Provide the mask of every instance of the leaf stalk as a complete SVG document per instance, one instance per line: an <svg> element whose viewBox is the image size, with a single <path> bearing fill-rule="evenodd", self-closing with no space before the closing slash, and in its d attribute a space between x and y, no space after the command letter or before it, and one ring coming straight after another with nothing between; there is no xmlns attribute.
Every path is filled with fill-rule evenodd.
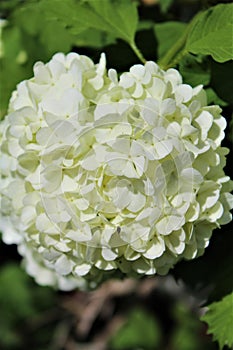
<svg viewBox="0 0 233 350"><path fill-rule="evenodd" d="M188 52L186 48L186 42L188 37L200 14L200 12L193 17L193 18L188 25L182 36L180 38L167 52L158 62L159 66L163 69L165 70L172 67L176 66L180 61Z"/></svg>
<svg viewBox="0 0 233 350"><path fill-rule="evenodd" d="M146 60L143 56L141 52L136 45L135 42L132 42L130 45L130 46L136 55L143 64L147 63L146 62Z"/></svg>

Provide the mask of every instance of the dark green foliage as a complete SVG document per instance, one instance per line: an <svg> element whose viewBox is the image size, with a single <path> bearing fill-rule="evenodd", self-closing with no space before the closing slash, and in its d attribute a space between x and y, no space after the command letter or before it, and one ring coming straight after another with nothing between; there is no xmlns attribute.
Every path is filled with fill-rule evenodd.
<svg viewBox="0 0 233 350"><path fill-rule="evenodd" d="M156 321L151 315L144 311L136 307L128 316L126 323L120 328L113 338L110 345L113 350L121 350L134 349L138 347L142 348L146 350L154 350L158 348L160 341L161 335L161 331L159 325Z"/></svg>
<svg viewBox="0 0 233 350"><path fill-rule="evenodd" d="M1 312L0 319L0 348L5 350L22 349L27 343L29 347L32 341L36 344L44 346L50 342L50 334L45 331L42 326L39 330L43 332L37 332L37 326L38 320L43 326L43 323L48 324L46 319L55 306L56 300L57 298L54 291L48 288L37 286L34 283L18 265L13 263L9 263L0 269L0 308ZM34 339L28 337L30 333L33 334ZM52 328L49 326L50 332Z"/></svg>
<svg viewBox="0 0 233 350"><path fill-rule="evenodd" d="M233 76L233 60L221 64L214 61L211 62L211 84L214 90L219 97L225 101L233 105L233 79L228 78Z"/></svg>
<svg viewBox="0 0 233 350"><path fill-rule="evenodd" d="M233 287L233 261L232 248L233 244L232 225L229 224L227 229L223 232L219 230L215 230L209 246L203 256L193 261L182 262L177 265L174 270L174 274L177 279L182 279L192 290L196 290L197 293L208 292L209 301L218 300L222 298L225 295L232 291ZM191 269L192 273L189 273Z"/></svg>
<svg viewBox="0 0 233 350"><path fill-rule="evenodd" d="M155 24L154 26L155 34L158 40L159 45L158 46L158 58L159 58L163 57L170 48L183 34L187 26L187 24L182 22L174 21L167 21L169 22L164 22Z"/></svg>

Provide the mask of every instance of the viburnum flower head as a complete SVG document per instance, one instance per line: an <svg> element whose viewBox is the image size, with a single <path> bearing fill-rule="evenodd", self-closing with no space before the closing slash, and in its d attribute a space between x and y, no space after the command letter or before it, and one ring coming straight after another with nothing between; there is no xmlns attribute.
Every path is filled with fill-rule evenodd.
<svg viewBox="0 0 233 350"><path fill-rule="evenodd" d="M51 285L63 290L94 287L103 280L124 275L136 277L143 275L166 274L175 263L182 259L192 259L202 254L209 241L213 229L231 220L230 208L232 207L231 182L224 172L226 148L220 147L226 125L219 106L207 106L206 95L202 86L192 87L183 83L179 73L176 69L161 70L155 62L148 62L144 65L135 65L118 78L116 70L106 71L104 53L96 66L90 58L73 53L66 55L58 53L46 64L39 62L34 65L34 77L19 84L10 101L8 114L1 123L0 129L1 151L0 161L1 181L1 228L3 241L8 244L17 244L19 253L23 256L26 270L40 284Z"/></svg>

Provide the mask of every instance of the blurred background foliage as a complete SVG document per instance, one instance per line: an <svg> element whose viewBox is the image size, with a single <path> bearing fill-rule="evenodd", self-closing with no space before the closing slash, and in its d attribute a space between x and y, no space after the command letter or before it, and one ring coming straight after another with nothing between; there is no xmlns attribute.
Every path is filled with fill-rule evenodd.
<svg viewBox="0 0 233 350"><path fill-rule="evenodd" d="M233 324L233 250L232 222L221 229L215 231L204 256L190 262L180 262L168 276L164 277L145 278L138 281L127 279L123 281L108 281L95 291L86 293L78 291L70 293L62 293L46 287L39 286L20 268L20 259L15 246L0 245L0 349L9 350L140 350L216 350L220 347L226 349L231 347L233 340L229 335L229 330ZM102 52L106 52L108 68L116 68L119 72L127 70L134 64L139 63L140 50L146 60L163 61L170 49L184 34L189 22L198 12L220 4L228 5L232 1L200 0L153 0L129 1L99 0L93 1L80 0L0 0L0 118L5 116L10 96L17 83L32 76L32 68L34 63L39 60L46 62L58 51L66 52L73 51L90 56L96 62ZM215 103L220 105L228 122L227 136L224 145L232 150L233 135L229 125L232 118L233 92L233 62L227 56L216 61L211 54L202 53L200 49L198 53L187 52L180 55L173 65L179 69L185 82L193 86L203 84L206 88L209 103ZM226 173L232 177L232 168L228 163ZM208 313L203 315L209 305ZM200 316L206 323L200 321ZM214 337L206 334L213 333Z"/></svg>

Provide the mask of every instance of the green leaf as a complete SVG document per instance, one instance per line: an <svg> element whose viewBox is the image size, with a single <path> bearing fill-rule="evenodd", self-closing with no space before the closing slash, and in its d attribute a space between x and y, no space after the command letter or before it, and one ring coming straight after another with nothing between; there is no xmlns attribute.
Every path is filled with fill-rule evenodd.
<svg viewBox="0 0 233 350"><path fill-rule="evenodd" d="M198 58L190 54L189 54L182 59L179 65L179 70L183 78L185 83L192 85L193 87L198 85L200 84L204 85L208 85L210 81L210 67L209 62L207 59L203 58L203 60L198 60Z"/></svg>
<svg viewBox="0 0 233 350"><path fill-rule="evenodd" d="M138 308L133 310L129 315L128 319L126 323L114 336L111 341L111 349L116 350L134 349L138 348L147 349L156 349L160 341L160 329L155 319L151 315L144 311Z"/></svg>
<svg viewBox="0 0 233 350"><path fill-rule="evenodd" d="M10 12L16 8L18 5L19 7L19 0L3 0L0 2L0 6L1 18L5 18L5 16L6 16L8 12Z"/></svg>
<svg viewBox="0 0 233 350"><path fill-rule="evenodd" d="M4 27L2 36L3 50L3 54L0 60L1 83L0 84L0 119L4 116L7 110L8 101L12 92L15 88L16 84L28 76L28 70L26 53L22 46L22 39L21 34L19 28L15 27ZM21 59L24 58L24 60Z"/></svg>
<svg viewBox="0 0 233 350"><path fill-rule="evenodd" d="M62 51L66 53L66 52L70 51L75 41L75 37L63 26L61 22L57 21L56 24L52 21L50 21L45 17L41 11L39 4L31 2L24 6L23 6L18 10L14 12L12 17L12 21L15 26L19 27L22 32L25 32L35 39L41 45L45 47L49 57L56 52Z"/></svg>
<svg viewBox="0 0 233 350"><path fill-rule="evenodd" d="M169 22L159 23L154 25L155 34L158 40L159 45L158 48L158 57L161 58L174 44L182 35L184 32L187 26L187 24L181 22L171 21Z"/></svg>
<svg viewBox="0 0 233 350"><path fill-rule="evenodd" d="M233 324L233 292L224 297L221 301L213 303L208 306L208 310L206 314L200 319L208 324L208 334L213 334L213 339L218 342L221 349L226 345L229 347L233 347L233 334L232 330Z"/></svg>
<svg viewBox="0 0 233 350"><path fill-rule="evenodd" d="M137 31L146 30L150 29L154 27L154 22L150 20L140 20L142 21L138 22Z"/></svg>
<svg viewBox="0 0 233 350"><path fill-rule="evenodd" d="M172 312L175 323L171 338L172 349L185 350L196 350L209 349L208 344L204 348L205 340L201 333L202 333L203 324L200 321L198 316L191 310L190 306L185 303L178 302L174 304Z"/></svg>
<svg viewBox="0 0 233 350"><path fill-rule="evenodd" d="M164 13L166 13L173 2L173 0L160 0L159 4L160 4L161 11Z"/></svg>
<svg viewBox="0 0 233 350"><path fill-rule="evenodd" d="M37 7L46 20L52 21L55 26L59 22L63 26L69 30L72 34L77 35L84 31L89 27L88 22L93 20L93 15L88 21L88 15L85 11L83 3L72 0L68 0L64 1L56 0L50 1L44 0L40 0L37 4L33 4L33 7ZM27 5L30 6L30 4Z"/></svg>
<svg viewBox="0 0 233 350"><path fill-rule="evenodd" d="M138 58L143 62L145 62L145 60L135 43L135 34L137 29L138 17L136 3L129 0L122 0L118 1L112 0L86 0L81 1L69 0L64 1L56 0L49 2L46 0L41 0L37 5L38 5L43 16L48 20L54 22L54 25L60 23L73 35L77 36L89 29L104 32L112 36L111 40L121 39L127 42Z"/></svg>
<svg viewBox="0 0 233 350"><path fill-rule="evenodd" d="M12 13L12 15L9 21L13 23L16 26L18 26L24 30L29 34L32 35L37 35L39 31L40 33L40 28L42 29L44 25L45 21L45 20L44 16L42 16L39 8L37 3L36 3L32 1L29 3L25 4Z"/></svg>
<svg viewBox="0 0 233 350"><path fill-rule="evenodd" d="M115 1L101 0L76 2L75 0L68 0L64 1L56 0L49 2L46 0L42 0L39 5L42 11L44 11L45 16L51 20L59 21L71 31L72 33L77 35L89 28L107 32L115 37L127 41L131 46L134 42L134 38L137 27L138 20L136 4L128 0Z"/></svg>
<svg viewBox="0 0 233 350"><path fill-rule="evenodd" d="M121 1L108 1L96 0L94 1L90 1L89 4L90 6L100 19L102 29L103 27L103 22L106 31L110 33L115 34L117 38L121 38L130 44L134 42L134 37L137 27L138 18L137 15L136 3L127 0Z"/></svg>
<svg viewBox="0 0 233 350"><path fill-rule="evenodd" d="M33 36L37 36L43 45L48 48L49 52L61 51L66 52L74 45L79 46L101 47L113 43L119 38L127 42L130 46L134 46L134 38L138 22L138 18L136 4L128 0L124 1L110 1L106 0L86 1L66 0L66 1L55 0L51 1L43 0L26 3L18 10L13 15L14 22L29 34Z"/></svg>
<svg viewBox="0 0 233 350"><path fill-rule="evenodd" d="M9 21L8 25L3 28L2 38L3 50L3 54L0 60L0 70L1 74L0 91L0 119L3 118L7 111L8 102L12 92L20 81L30 78L33 74L33 64L38 60L43 60L45 61L49 59L51 55L50 49L45 47L38 39L38 34L36 37L29 34L20 28L20 26L14 25Z"/></svg>
<svg viewBox="0 0 233 350"><path fill-rule="evenodd" d="M64 30L60 23L57 23L56 27L54 27L54 24L50 22L46 22L44 26L40 28L44 30L41 30L40 39L41 44L46 48L48 52L51 56L55 53L60 51L66 53L70 51L73 43L75 42L75 39L70 35L68 31Z"/></svg>
<svg viewBox="0 0 233 350"><path fill-rule="evenodd" d="M201 13L197 16L191 29L188 35L185 49L190 52L195 54L210 55L218 62L224 62L233 59L233 42L232 38L233 28L233 4L219 4Z"/></svg>
<svg viewBox="0 0 233 350"><path fill-rule="evenodd" d="M49 317L47 322L48 315L54 311L58 301L56 292L50 288L36 285L34 282L19 265L18 262L10 262L3 265L0 269L0 308L1 312L0 323L0 349L10 350L17 349L48 349L48 344L53 336L53 331L54 323L50 324ZM7 257L7 252L5 255L6 246L0 242L1 258ZM46 320L44 329L39 325L41 320L43 326L43 319ZM33 328L38 323L39 327ZM29 345L32 341L32 346Z"/></svg>
<svg viewBox="0 0 233 350"><path fill-rule="evenodd" d="M35 306L33 305L32 298L28 284L30 280L23 270L16 265L12 264L9 264L2 267L0 271L0 286L1 284L0 293L0 300L1 312L4 312L5 317L9 318L13 320L17 318L23 318L27 316L32 315L35 311Z"/></svg>
<svg viewBox="0 0 233 350"><path fill-rule="evenodd" d="M116 40L114 36L103 31L93 31L93 29L89 28L81 33L75 38L74 43L76 46L81 47L101 48L111 44L114 44Z"/></svg>

